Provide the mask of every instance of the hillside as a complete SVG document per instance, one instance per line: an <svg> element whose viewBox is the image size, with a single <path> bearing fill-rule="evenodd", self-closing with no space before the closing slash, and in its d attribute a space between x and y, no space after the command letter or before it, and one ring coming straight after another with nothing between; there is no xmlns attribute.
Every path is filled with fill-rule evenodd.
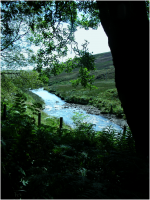
<svg viewBox="0 0 150 200"><path fill-rule="evenodd" d="M95 56L95 60L96 70L90 73L95 75L95 82L92 84L98 88L90 90L89 88L85 88L81 85L77 86L79 87L74 88L70 82L71 80L79 78L78 77L79 69L77 69L77 68L70 73L66 73L64 72L57 76L53 77L51 77L49 81L49 85L43 88L50 92L55 94L66 101L68 103L72 103L86 105L92 105L97 108L101 111L101 114L110 114L110 113L115 115L119 118L124 118L125 120L125 116L120 102L115 84L115 70L113 65L111 53L107 52L108 53L104 53L93 55Z"/></svg>
<svg viewBox="0 0 150 200"><path fill-rule="evenodd" d="M111 52L108 52L106 53L95 54L94 56L95 58L95 62L96 68L100 70L101 69L107 69L105 68L109 67L113 65Z"/></svg>
<svg viewBox="0 0 150 200"><path fill-rule="evenodd" d="M90 73L93 75L95 75L95 79L97 80L114 79L115 75L115 70L113 64L111 52L108 52L104 53L96 54L94 55L95 59L96 70ZM53 76L50 78L49 85L51 85L56 84L62 82L68 82L77 78L78 77L78 73L79 69L75 69L70 73L68 73L64 72L57 76Z"/></svg>

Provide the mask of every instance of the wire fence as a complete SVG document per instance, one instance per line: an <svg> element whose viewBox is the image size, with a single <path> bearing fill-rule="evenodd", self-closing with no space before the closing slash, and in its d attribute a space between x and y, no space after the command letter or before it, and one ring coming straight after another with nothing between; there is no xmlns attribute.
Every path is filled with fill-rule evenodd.
<svg viewBox="0 0 150 200"><path fill-rule="evenodd" d="M3 120L5 120L7 119L6 104L4 104L4 108L3 117L2 116ZM41 124L41 112L39 112L38 115L38 126L42 125ZM60 127L59 125L60 131L62 129L63 125L63 117L60 117Z"/></svg>
<svg viewBox="0 0 150 200"><path fill-rule="evenodd" d="M7 118L6 105L5 103L4 105L4 109L3 116L3 120L6 120ZM38 115L38 126L42 125L41 124L41 112L39 112ZM63 127L63 117L60 117L60 124L59 129L61 130ZM126 132L126 125L124 125L123 132L124 135ZM112 107L111 108L112 110Z"/></svg>

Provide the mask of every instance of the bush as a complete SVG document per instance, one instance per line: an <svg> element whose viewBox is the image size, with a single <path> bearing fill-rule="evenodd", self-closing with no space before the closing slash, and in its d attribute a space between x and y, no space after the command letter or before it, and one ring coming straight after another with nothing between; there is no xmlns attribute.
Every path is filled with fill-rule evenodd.
<svg viewBox="0 0 150 200"><path fill-rule="evenodd" d="M85 198L89 199L96 198L103 198L107 199L116 198L148 198L149 193L148 182L148 177L149 169L148 164L141 158L137 157L135 150L135 146L131 131L128 127L125 133L126 134L118 133L110 127L107 127L106 129L96 133L93 128L93 124L88 124L84 122L85 117L81 114L77 113L73 118L76 128L72 130L64 129L60 130L55 123L51 126L45 125L36 126L33 118L25 114L16 113L9 109L7 120L2 120L1 133L1 168L2 190L2 198L10 198L35 199L44 198L48 199L53 198L66 198L70 199L79 198Z"/></svg>

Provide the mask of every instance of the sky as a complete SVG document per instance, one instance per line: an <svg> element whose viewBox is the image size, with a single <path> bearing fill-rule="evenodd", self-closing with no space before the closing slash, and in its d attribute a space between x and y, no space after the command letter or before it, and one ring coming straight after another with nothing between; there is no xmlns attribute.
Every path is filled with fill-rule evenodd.
<svg viewBox="0 0 150 200"><path fill-rule="evenodd" d="M75 41L79 42L78 43L78 47L81 51L82 47L81 44L85 43L85 41L86 39L89 43L87 47L90 50L88 51L94 55L100 53L110 52L110 49L108 45L108 38L103 29L102 25L99 25L98 29L96 30L92 30L94 29L89 28L89 30L85 30L84 28L80 28L78 27L76 32L74 33L75 35ZM68 45L68 50L69 48L68 54L67 56L60 59L60 62L64 62L69 58L74 58L75 56L73 49L71 52L71 45ZM61 28L67 28L67 24L63 24L63 27ZM38 51L36 50L40 48L38 47L34 47L33 50ZM28 69L33 69L33 67L29 66Z"/></svg>
<svg viewBox="0 0 150 200"><path fill-rule="evenodd" d="M87 40L89 43L88 48L90 53L94 52L93 53L93 55L96 54L100 53L109 52L110 50L109 46L108 45L108 38L103 29L102 25L100 25L97 30L92 30L94 29L89 28L89 30L86 30L82 28L77 28L77 31L75 33L75 39L78 43L79 47L79 49L82 49L82 46L81 46L85 41L83 40ZM68 52L68 56L63 58L63 61L68 58L73 58L75 55L73 51L72 50L72 54ZM71 53L71 45L68 46L68 47L70 50Z"/></svg>

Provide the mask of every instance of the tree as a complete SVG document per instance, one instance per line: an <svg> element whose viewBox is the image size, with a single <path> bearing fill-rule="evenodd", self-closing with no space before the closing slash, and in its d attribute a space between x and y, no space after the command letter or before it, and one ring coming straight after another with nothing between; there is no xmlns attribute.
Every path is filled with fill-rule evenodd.
<svg viewBox="0 0 150 200"><path fill-rule="evenodd" d="M81 2L77 3L73 1L49 1L45 2L37 1L33 2L27 1L21 1L15 2L2 2L2 40L1 47L3 62L7 67L7 69L13 65L20 64L20 66L28 64L27 60L21 50L25 50L29 52L29 55L34 55L30 48L23 47L23 42L22 38L26 36L25 41L28 46L33 44L40 47L35 59L31 59L38 63L37 70L40 71L41 67L48 67L52 69L55 64L59 63L58 58L67 54L68 49L67 44L73 45L73 42L77 47L77 44L74 39L73 33L76 31L76 27L80 25L86 29L90 28L88 27L96 28L99 22L98 17L98 13L96 13L92 3L89 2L86 9L92 10L92 15L82 16L81 21L78 17L77 13L83 9L86 5ZM68 29L62 29L62 23L68 23ZM15 53L13 56L13 51Z"/></svg>
<svg viewBox="0 0 150 200"><path fill-rule="evenodd" d="M119 97L127 119L128 124L132 132L135 142L137 153L145 156L149 156L149 147L148 112L148 84L149 76L148 78L149 54L149 25L145 2L106 2L96 1L100 12L100 19L105 32L108 37L109 48L110 47L113 59L113 63L115 68L115 79Z"/></svg>
<svg viewBox="0 0 150 200"><path fill-rule="evenodd" d="M32 14L28 24L31 34L29 39L32 44L39 45L40 48L36 56L37 65L36 70L42 74L44 66L48 68L47 72L49 73L49 71L55 75L62 72L65 67L68 67L68 72L75 66L68 61L67 66L60 63L58 58L67 54L67 44L71 44L75 46L72 50L78 52L77 44L74 39L73 34L77 26L83 27L88 30L89 26L96 29L101 20L101 23L106 34L107 34L115 68L115 77L116 85L121 103L129 125L136 143L136 149L139 154L145 155L149 154L148 116L148 110L145 118L143 118L144 113L147 109L146 98L148 100L145 90L148 90L148 19L148 2L123 2L79 1L37 1L33 2L27 1L19 1L19 3L11 2L5 2L9 5L19 5L17 12L22 14L24 17L29 16L29 12ZM94 67L88 68L84 67L85 62L83 60L87 59L92 61L92 57L86 50L81 52L80 58L76 58L80 63L80 76L77 82L72 83L76 85L80 82L85 87L93 82L93 78L89 76L89 70L94 69ZM68 23L68 29L61 30L61 23ZM12 6L9 12L12 16L8 18L11 20L14 15ZM78 16L78 12L82 11L81 19ZM4 22L6 30L10 30L7 27L7 22ZM145 92L140 92L140 87ZM140 68L144 66L144 70Z"/></svg>
<svg viewBox="0 0 150 200"><path fill-rule="evenodd" d="M115 77L116 85L121 103L123 108L126 115L127 121L132 132L135 140L136 145L136 149L139 154L145 155L149 155L149 146L148 123L148 110L145 119L138 116L143 116L144 112L147 110L148 104L145 103L146 98L148 102L148 96L144 91L140 95L139 89L140 85L144 90L148 91L148 36L148 18L147 13L146 6L145 2L103 2L97 1L97 5L100 12L100 20L103 27L108 37L114 65L115 69ZM82 27L87 28L90 26L90 22L89 18L95 15L97 20L97 9L95 2L80 2L76 4L76 8L85 13L83 14L81 20L77 20L74 23L80 24ZM89 78L85 74L86 70L82 70L82 67L80 71L82 75L82 81L83 85L86 86L86 80ZM143 66L145 66L145 70L139 69ZM142 108L138 107L142 104ZM139 30L139 23L141 27ZM139 85L139 79L141 80ZM96 12L93 12L94 9Z"/></svg>
<svg viewBox="0 0 150 200"><path fill-rule="evenodd" d="M14 98L14 94L21 91L25 92L29 90L30 89L35 89L35 88L43 86L43 79L41 82L41 77L39 77L39 73L35 71L27 71L29 72L22 70L15 72L14 70L13 73L5 71L2 71L1 74L1 99L4 104L5 101L5 104L7 100L11 98L12 99Z"/></svg>
<svg viewBox="0 0 150 200"><path fill-rule="evenodd" d="M30 35L33 28L33 24L35 19L41 12L39 8L40 4L39 4L38 8L30 6L30 3L26 5L26 2L16 1L18 2L12 1L2 1L1 4L1 47L2 69L14 69L28 66L34 64L35 60L34 52L31 48L27 39Z"/></svg>

